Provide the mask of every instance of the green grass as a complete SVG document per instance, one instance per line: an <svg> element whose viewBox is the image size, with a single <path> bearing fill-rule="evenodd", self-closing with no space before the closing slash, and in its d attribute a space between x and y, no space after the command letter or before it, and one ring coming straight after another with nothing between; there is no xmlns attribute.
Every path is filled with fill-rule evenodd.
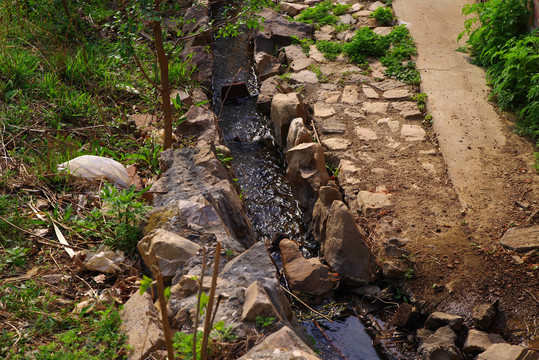
<svg viewBox="0 0 539 360"><path fill-rule="evenodd" d="M53 294L33 280L20 283L0 286L0 303L3 304L4 324L8 323L13 326L4 326L0 334L0 357L4 359L21 360L32 358L40 360L69 360L73 359L104 360L121 358L126 351L125 347L126 335L119 331L120 320L118 312L113 306L96 304L95 309L86 313L72 313L72 307L66 307L59 301L59 297Z"/></svg>

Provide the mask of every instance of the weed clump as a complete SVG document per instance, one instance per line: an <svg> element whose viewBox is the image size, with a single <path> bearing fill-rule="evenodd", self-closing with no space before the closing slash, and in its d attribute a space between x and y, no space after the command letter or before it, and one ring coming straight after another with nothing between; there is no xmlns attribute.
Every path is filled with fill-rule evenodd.
<svg viewBox="0 0 539 360"><path fill-rule="evenodd" d="M530 33L528 26L528 22L531 12L528 0L492 0L485 3L466 5L463 9L464 15L475 15L465 22L465 31L459 35L459 40L466 34L470 35L467 42L474 57L473 63L487 68L487 80L492 87L491 96L496 99L501 109L515 111L520 117L517 128L520 133L530 135L537 139L539 138L539 33L537 29Z"/></svg>
<svg viewBox="0 0 539 360"><path fill-rule="evenodd" d="M379 25L387 25L391 23L394 19L394 15L392 10L388 7L385 7L379 6L370 16L376 19Z"/></svg>
<svg viewBox="0 0 539 360"><path fill-rule="evenodd" d="M330 1L324 1L311 8L311 7L306 9L299 15L298 20L302 22L311 23L309 24L331 25L336 24L339 20L338 16L346 13L346 12L350 7L350 5L334 4Z"/></svg>

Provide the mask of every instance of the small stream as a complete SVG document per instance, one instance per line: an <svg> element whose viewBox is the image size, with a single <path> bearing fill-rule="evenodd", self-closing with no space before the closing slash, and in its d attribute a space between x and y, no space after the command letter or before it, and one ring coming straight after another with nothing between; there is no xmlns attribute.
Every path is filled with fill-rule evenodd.
<svg viewBox="0 0 539 360"><path fill-rule="evenodd" d="M259 241L279 239L286 237L304 244L307 249L313 238L308 233L308 225L304 222L302 212L292 194L287 181L285 160L283 155L275 145L270 120L256 111L257 79L253 69L252 45L247 34L241 34L236 39L214 39L214 66L213 73L214 109L216 114L220 119L220 125L226 146L230 149L233 159L231 163L237 177L237 183L241 186L247 211ZM388 359L384 356L380 357L372 344L372 340L357 316L349 316L331 323L319 320L323 332L310 321L303 323L305 330L315 339L321 358L330 360L343 358L361 360ZM224 84L245 82L252 96L221 103L221 88ZM334 347L338 347L343 356L338 353Z"/></svg>

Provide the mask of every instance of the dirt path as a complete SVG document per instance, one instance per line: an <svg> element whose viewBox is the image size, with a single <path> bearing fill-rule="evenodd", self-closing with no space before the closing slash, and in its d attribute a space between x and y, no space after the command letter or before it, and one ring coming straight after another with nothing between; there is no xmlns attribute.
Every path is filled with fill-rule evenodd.
<svg viewBox="0 0 539 360"><path fill-rule="evenodd" d="M526 185L533 177L533 148L530 143L513 134L510 123L496 112L492 104L486 100L490 90L485 84L485 75L483 69L469 63L466 54L454 51L460 45L464 45L464 41L457 45L457 35L463 30L464 16L460 13L467 0L448 1L440 0L397 0L394 5L396 13L400 20L407 23L418 49L417 65L421 72L422 82L422 91L428 94L428 110L433 116L434 121L433 125L441 151L448 167L448 174L458 194L463 210L467 211L469 224L479 230L495 225L508 225L496 223L503 219L508 207L514 207L517 200L523 200L521 194L526 190L532 201L536 199L535 193L529 189L536 189L535 180L524 187L515 185L523 181Z"/></svg>

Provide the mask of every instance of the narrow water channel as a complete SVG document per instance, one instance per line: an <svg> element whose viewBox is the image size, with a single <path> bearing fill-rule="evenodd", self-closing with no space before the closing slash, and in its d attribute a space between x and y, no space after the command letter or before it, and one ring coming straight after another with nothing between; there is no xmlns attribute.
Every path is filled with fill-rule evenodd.
<svg viewBox="0 0 539 360"><path fill-rule="evenodd" d="M269 120L256 111L256 96L243 98L225 103L221 103L221 87L226 84L245 81L251 95L257 95L257 81L249 56L251 52L247 35L243 34L234 39L216 39L214 43L214 66L213 81L215 114L219 117L225 143L232 153L232 165L237 176L237 181L241 188L249 216L259 241L272 239L276 236L284 236L299 241L304 240L307 229L302 219L302 214L286 180L286 170L283 156L274 145Z"/></svg>
<svg viewBox="0 0 539 360"><path fill-rule="evenodd" d="M243 191L243 198L258 241L287 237L305 244L309 242L308 227L304 221L302 212L292 194L287 180L285 163L283 155L275 145L270 120L256 111L257 80L252 63L252 46L246 33L235 38L214 39L213 99L215 113L219 118L225 144L230 150L233 158L232 166L237 176L237 181ZM351 316L332 323L322 321L318 324L323 328L323 332L311 322L305 322L304 329L315 339L321 358L329 360L340 359L371 360L381 359L372 345L372 341L357 316ZM251 95L246 97L223 103L221 99L221 89L223 85L245 81Z"/></svg>

